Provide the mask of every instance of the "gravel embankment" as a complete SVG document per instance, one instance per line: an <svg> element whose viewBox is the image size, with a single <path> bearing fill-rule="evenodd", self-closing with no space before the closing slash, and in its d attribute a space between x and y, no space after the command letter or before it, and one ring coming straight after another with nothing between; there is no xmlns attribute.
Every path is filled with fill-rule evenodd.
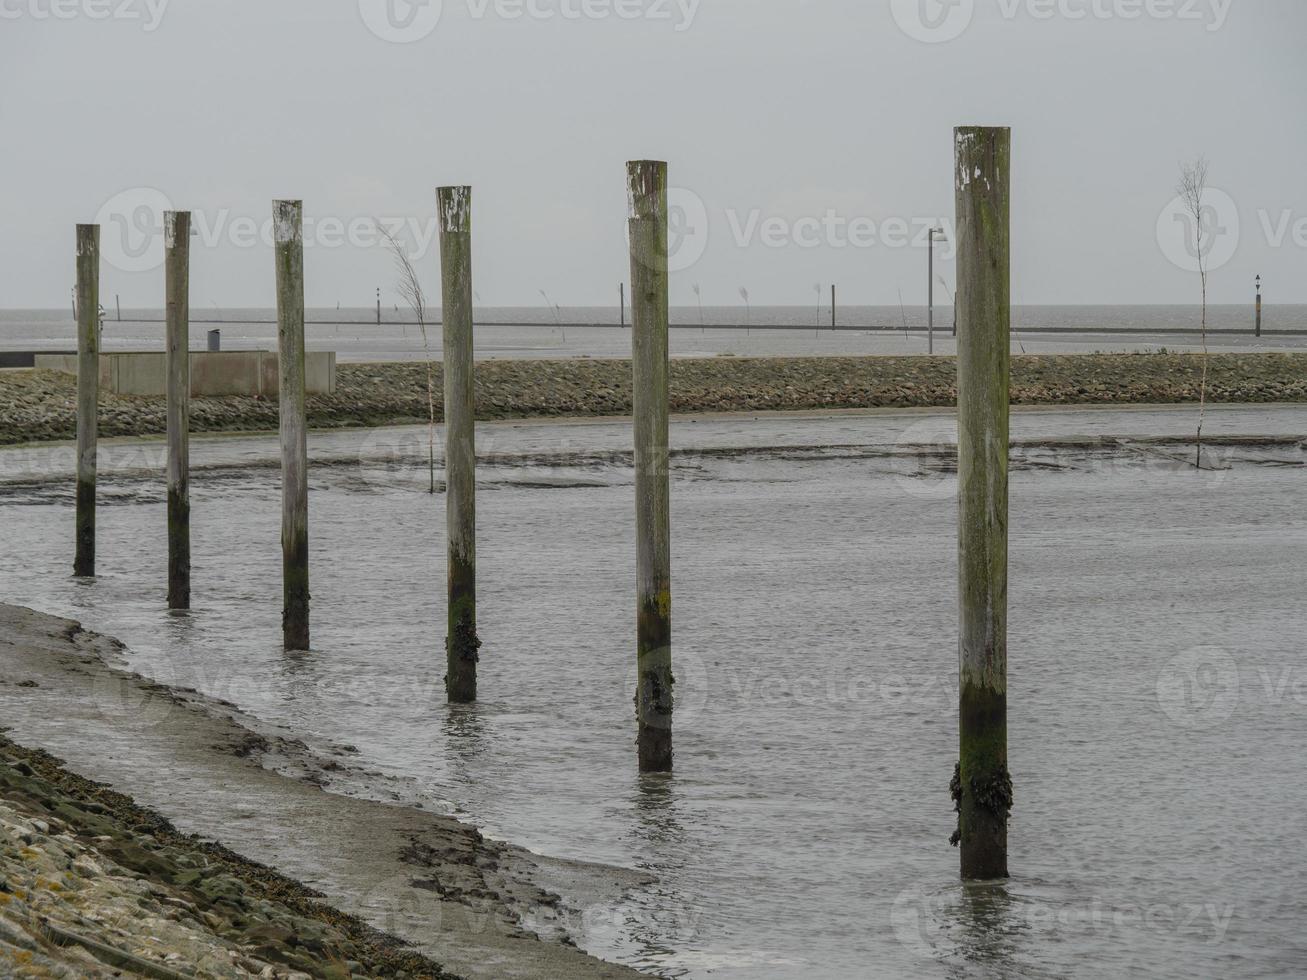
<svg viewBox="0 0 1307 980"><path fill-rule="evenodd" d="M950 406L955 403L955 362L952 357L905 357L716 359L676 360L671 363L671 409L675 413ZM1198 401L1203 359L1194 354L1104 354L1098 355L1015 356L1012 360L1012 403L1020 405L1174 404ZM560 361L487 361L476 364L477 409L479 418L622 416L631 410L630 362L585 359ZM309 424L317 428L353 427L424 421L428 413L426 366L420 363L340 365L336 394L308 398ZM75 434L75 377L46 371L0 371L0 444L73 438ZM1259 354L1213 354L1209 361L1208 400L1214 403L1307 402L1307 353L1263 353ZM276 430L277 400L231 397L192 400L192 429L199 432ZM106 436L162 434L167 426L164 399L101 395L100 433ZM436 417L441 418L441 366L434 366Z"/></svg>
<svg viewBox="0 0 1307 980"><path fill-rule="evenodd" d="M392 938L317 901L315 893L265 867L248 862L224 848L179 834L167 821L118 794L68 772L53 757L0 738L0 954L0 975L22 977L202 976L207 977L450 977L432 962Z"/></svg>

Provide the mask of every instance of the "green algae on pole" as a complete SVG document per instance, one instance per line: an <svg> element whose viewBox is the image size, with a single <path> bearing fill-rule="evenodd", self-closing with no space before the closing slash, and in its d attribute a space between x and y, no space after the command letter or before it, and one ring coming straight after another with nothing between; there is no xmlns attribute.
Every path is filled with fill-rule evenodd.
<svg viewBox="0 0 1307 980"><path fill-rule="evenodd" d="M1012 785L1007 763L1006 649L1007 635L1010 267L1010 129L965 127L955 131L956 173L958 356L958 405L960 756L952 787L960 816L955 841L960 843L962 877L973 881L1007 877L1007 824L1012 802Z"/></svg>
<svg viewBox="0 0 1307 980"><path fill-rule="evenodd" d="M307 442L305 410L302 203L296 200L273 201L279 356L279 421L282 455L283 641L286 650L309 650L309 604Z"/></svg>
<svg viewBox="0 0 1307 980"><path fill-rule="evenodd" d="M93 224L78 224L76 230L76 308L78 327L77 437L75 544L74 576L92 578L95 574L97 428L99 381L99 293L100 227Z"/></svg>
<svg viewBox="0 0 1307 980"><path fill-rule="evenodd" d="M189 405L190 395L189 344L189 265L190 211L165 211L164 216L166 323L167 447L168 608L181 610L190 608Z"/></svg>
<svg viewBox="0 0 1307 980"><path fill-rule="evenodd" d="M446 650L447 660L446 687L449 702L472 703L477 699L477 666L481 642L477 634L475 516L475 418L473 376L473 322L470 232L471 187L450 186L437 188L442 285L442 309L445 434L448 593Z"/></svg>
<svg viewBox="0 0 1307 980"><path fill-rule="evenodd" d="M673 683L671 645L670 509L668 447L668 223L666 162L637 161L628 163L629 226L633 352L633 400L636 500L637 578L637 682L638 754L640 772L671 772L673 765L672 719L673 711Z"/></svg>

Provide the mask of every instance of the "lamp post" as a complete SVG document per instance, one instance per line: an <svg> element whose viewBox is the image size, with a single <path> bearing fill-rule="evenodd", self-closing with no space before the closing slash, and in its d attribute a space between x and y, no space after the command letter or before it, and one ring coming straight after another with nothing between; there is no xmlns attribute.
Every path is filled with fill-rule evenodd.
<svg viewBox="0 0 1307 980"><path fill-rule="evenodd" d="M933 264L933 247L937 234L940 238L945 238L945 230L941 228L931 228L929 232L928 265L928 353L933 355L933 285L934 281Z"/></svg>
<svg viewBox="0 0 1307 980"><path fill-rule="evenodd" d="M1262 295L1262 279L1260 273L1256 278L1256 310L1255 337L1260 338L1262 334L1263 306Z"/></svg>

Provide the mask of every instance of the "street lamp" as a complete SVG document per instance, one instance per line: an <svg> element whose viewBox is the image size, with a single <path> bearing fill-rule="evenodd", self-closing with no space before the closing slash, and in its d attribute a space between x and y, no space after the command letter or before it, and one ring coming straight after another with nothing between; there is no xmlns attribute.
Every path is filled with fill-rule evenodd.
<svg viewBox="0 0 1307 980"><path fill-rule="evenodd" d="M946 239L945 228L930 228L929 233L928 266L928 353L933 355L933 288L934 278L933 267L934 243L938 235L942 239Z"/></svg>
<svg viewBox="0 0 1307 980"><path fill-rule="evenodd" d="M1262 299L1262 278L1259 273L1256 278L1256 317L1255 336L1260 338L1262 334L1262 310L1263 306Z"/></svg>

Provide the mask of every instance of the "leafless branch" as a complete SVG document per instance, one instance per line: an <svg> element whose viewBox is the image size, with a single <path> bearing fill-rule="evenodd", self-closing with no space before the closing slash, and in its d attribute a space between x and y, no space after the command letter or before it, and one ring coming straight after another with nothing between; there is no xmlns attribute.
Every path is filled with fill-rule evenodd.
<svg viewBox="0 0 1307 980"><path fill-rule="evenodd" d="M382 223L374 219L376 226L392 255L398 276L396 290L415 315L421 333L427 369L427 390L429 414L429 492L434 494L436 489L434 455L435 430L434 387L434 368L426 325L426 304L425 295L414 267L404 247Z"/></svg>

